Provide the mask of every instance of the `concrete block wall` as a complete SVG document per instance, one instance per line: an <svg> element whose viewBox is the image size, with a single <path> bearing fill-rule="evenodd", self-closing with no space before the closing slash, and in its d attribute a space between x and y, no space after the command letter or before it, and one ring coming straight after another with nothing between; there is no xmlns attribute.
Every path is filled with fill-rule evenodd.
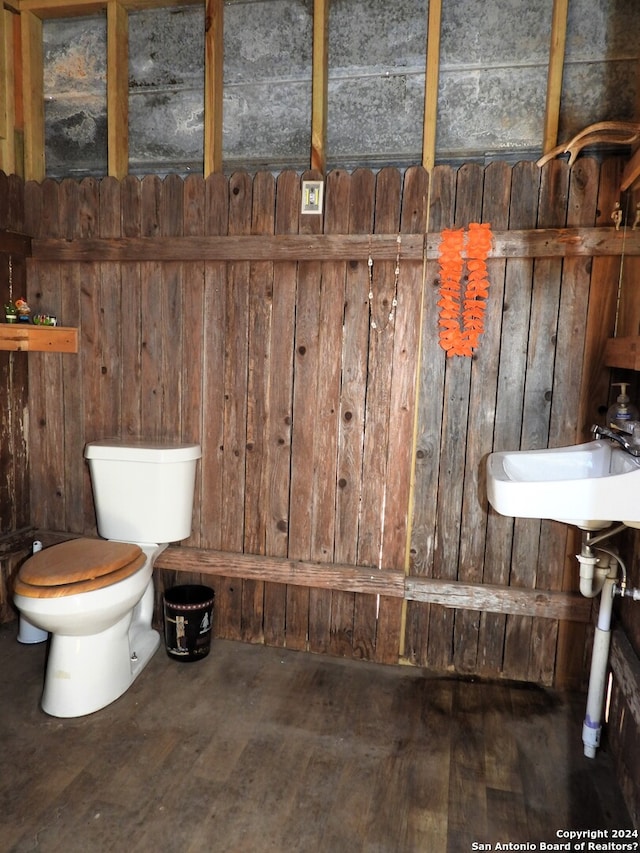
<svg viewBox="0 0 640 853"><path fill-rule="evenodd" d="M444 0L438 109L437 154L439 162L500 159L536 159L540 153L545 106L552 3L537 0ZM327 167L409 165L421 162L428 0L333 0L330 13ZM225 3L224 116L223 140L225 170L308 168L310 141L312 30L313 0L229 0ZM203 150L204 6L144 10L130 13L130 171L137 174L201 171ZM106 174L106 20L103 16L51 19L44 23L47 174L56 177ZM565 140L589 124L604 119L632 119L635 115L640 47L640 15L633 0L572 0L570 5L559 139Z"/></svg>

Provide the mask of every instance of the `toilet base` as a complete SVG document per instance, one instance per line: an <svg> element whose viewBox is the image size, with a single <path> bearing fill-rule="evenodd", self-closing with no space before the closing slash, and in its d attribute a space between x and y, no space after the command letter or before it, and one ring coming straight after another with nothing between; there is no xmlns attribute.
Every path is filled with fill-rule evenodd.
<svg viewBox="0 0 640 853"><path fill-rule="evenodd" d="M131 613L101 634L82 637L52 634L41 705L42 709L51 716L66 718L82 716L98 711L113 702L125 692L149 661L160 645L160 636L156 630L140 628L130 634L128 629L131 621Z"/></svg>

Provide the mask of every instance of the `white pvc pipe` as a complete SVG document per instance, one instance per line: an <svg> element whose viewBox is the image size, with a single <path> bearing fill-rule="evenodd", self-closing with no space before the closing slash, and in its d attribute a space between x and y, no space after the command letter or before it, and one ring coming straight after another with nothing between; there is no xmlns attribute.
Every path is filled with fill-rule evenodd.
<svg viewBox="0 0 640 853"><path fill-rule="evenodd" d="M604 698L606 683L611 631L611 626L614 592L618 568L614 565L605 580L602 590L597 626L595 630L585 719L584 719L582 736L585 756L595 758L597 748L600 744Z"/></svg>
<svg viewBox="0 0 640 853"><path fill-rule="evenodd" d="M594 536L584 534L581 554L576 555L580 565L580 591L585 597L592 598L602 592L594 638L586 711L583 728L584 755L590 758L595 758L597 748L600 744L604 699L606 688L613 605L613 600L616 592L640 601L640 590L636 589L631 590L627 589L627 572L623 561L615 552L604 548L591 548L597 544L625 529L627 525L623 523L616 527ZM618 569L622 574L622 585L617 587Z"/></svg>
<svg viewBox="0 0 640 853"><path fill-rule="evenodd" d="M580 591L582 595L588 598L592 598L598 595L603 588L605 580L609 571L609 558L602 559L592 554L580 553L576 557L580 565L579 573L580 575Z"/></svg>

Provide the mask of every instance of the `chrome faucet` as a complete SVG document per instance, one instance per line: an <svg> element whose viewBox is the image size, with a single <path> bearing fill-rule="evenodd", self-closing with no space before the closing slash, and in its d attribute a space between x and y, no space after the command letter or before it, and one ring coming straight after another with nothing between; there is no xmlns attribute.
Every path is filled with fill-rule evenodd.
<svg viewBox="0 0 640 853"><path fill-rule="evenodd" d="M636 458L640 457L640 444L638 444L638 436L634 434L633 426L640 428L640 423L636 421L629 423L630 428L629 434L635 441L627 438L625 433L616 431L612 429L595 424L591 427L591 432L594 438L607 438L617 443L629 454Z"/></svg>

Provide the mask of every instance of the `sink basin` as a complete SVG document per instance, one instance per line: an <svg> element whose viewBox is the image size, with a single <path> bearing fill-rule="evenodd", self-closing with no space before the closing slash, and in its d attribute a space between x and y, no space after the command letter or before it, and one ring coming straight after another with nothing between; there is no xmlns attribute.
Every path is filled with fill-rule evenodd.
<svg viewBox="0 0 640 853"><path fill-rule="evenodd" d="M596 440L591 442L567 447L528 451L501 451L490 454L487 463L487 491L489 501L496 511L507 516L555 520L574 525L586 530L598 530L609 526L614 522L623 522L632 527L640 528L640 461L608 440Z"/></svg>

